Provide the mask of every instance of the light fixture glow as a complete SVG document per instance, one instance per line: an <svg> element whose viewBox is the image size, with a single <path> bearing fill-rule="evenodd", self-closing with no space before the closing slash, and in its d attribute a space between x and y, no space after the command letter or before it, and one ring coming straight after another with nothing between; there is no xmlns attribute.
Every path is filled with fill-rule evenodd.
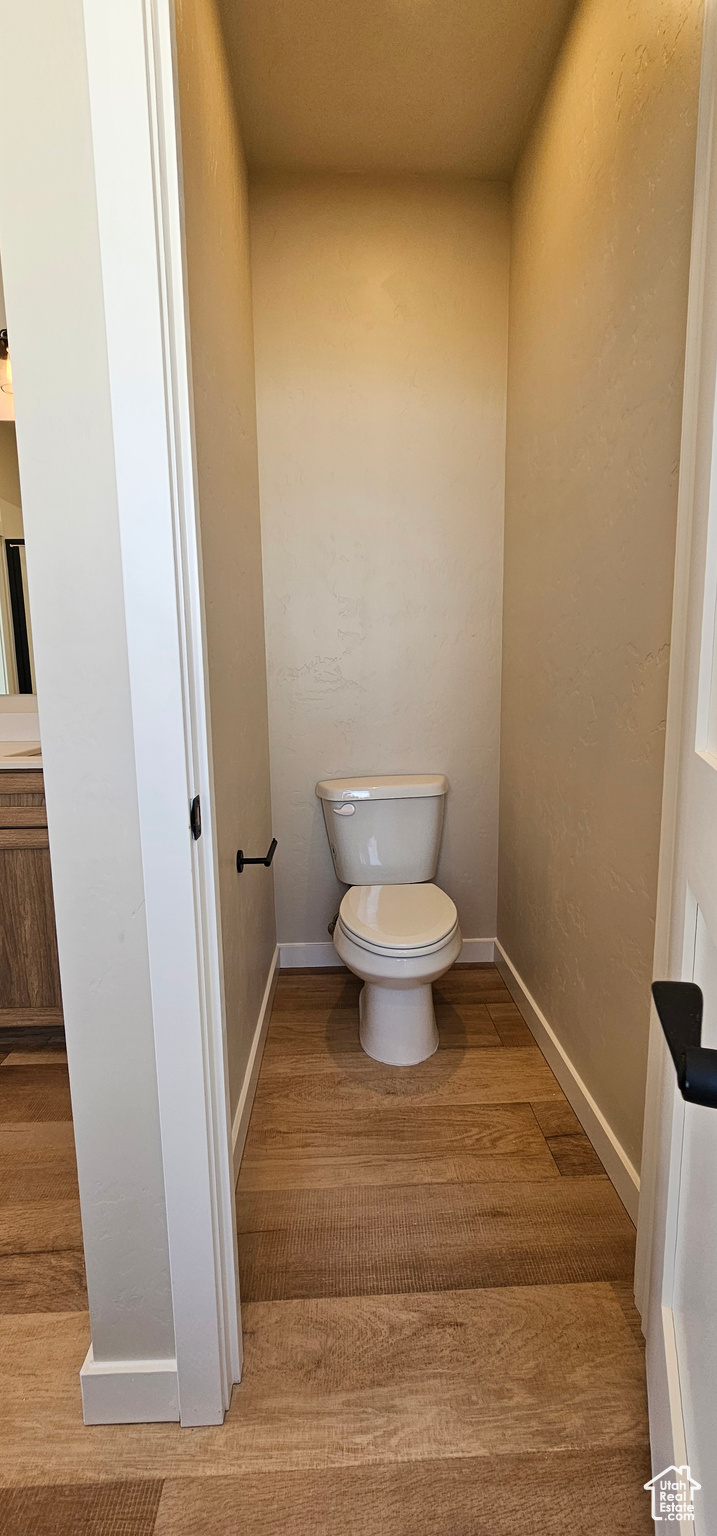
<svg viewBox="0 0 717 1536"><path fill-rule="evenodd" d="M13 394L12 381L12 371L8 345L8 334L6 329L1 329L0 334L0 388L4 394Z"/></svg>
<svg viewBox="0 0 717 1536"><path fill-rule="evenodd" d="M14 397L11 360L9 354L7 330L3 329L0 332L0 420L14 420Z"/></svg>

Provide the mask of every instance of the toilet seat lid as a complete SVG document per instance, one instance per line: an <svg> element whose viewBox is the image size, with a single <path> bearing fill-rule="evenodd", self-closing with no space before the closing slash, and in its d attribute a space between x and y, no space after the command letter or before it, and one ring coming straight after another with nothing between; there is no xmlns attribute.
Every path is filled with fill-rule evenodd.
<svg viewBox="0 0 717 1536"><path fill-rule="evenodd" d="M457 910L451 898L431 882L418 884L355 886L348 891L341 902L340 917L344 930L361 944L382 951L398 950L402 951L421 950L438 944L452 933L458 922Z"/></svg>

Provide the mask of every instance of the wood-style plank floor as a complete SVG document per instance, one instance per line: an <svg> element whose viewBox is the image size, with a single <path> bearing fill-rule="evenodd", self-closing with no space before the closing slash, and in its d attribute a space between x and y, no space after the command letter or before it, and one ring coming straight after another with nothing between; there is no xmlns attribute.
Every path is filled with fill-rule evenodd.
<svg viewBox="0 0 717 1536"><path fill-rule="evenodd" d="M642 1339L632 1299L634 1229L566 1100L493 966L455 968L435 989L441 1044L432 1060L412 1069L385 1068L362 1055L357 1038L358 982L346 972L283 973L279 981L238 1188L238 1222L245 1350L244 1378L221 1429L183 1431L172 1425L83 1428L77 1375L88 1341L66 1071L56 1040L36 1041L36 1050L0 1039L0 1323L0 1536L321 1536L635 1536L652 1531L644 1485L649 1473Z"/></svg>

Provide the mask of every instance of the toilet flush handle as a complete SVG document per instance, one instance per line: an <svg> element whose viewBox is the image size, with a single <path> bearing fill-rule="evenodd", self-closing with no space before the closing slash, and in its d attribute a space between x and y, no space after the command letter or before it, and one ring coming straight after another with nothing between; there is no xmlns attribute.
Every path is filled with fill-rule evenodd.
<svg viewBox="0 0 717 1536"><path fill-rule="evenodd" d="M341 803L343 804L333 805L332 807L334 814L345 817L354 815L356 810L355 804L349 803Z"/></svg>

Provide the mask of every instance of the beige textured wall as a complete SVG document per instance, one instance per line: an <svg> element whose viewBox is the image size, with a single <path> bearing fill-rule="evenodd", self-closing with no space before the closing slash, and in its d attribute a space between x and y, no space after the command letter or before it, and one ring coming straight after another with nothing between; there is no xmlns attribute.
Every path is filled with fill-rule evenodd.
<svg viewBox="0 0 717 1536"><path fill-rule="evenodd" d="M656 886L701 18L699 0L583 0L576 13L543 110L519 169L514 195L509 370L499 900L499 937L630 1157L639 1163Z"/></svg>
<svg viewBox="0 0 717 1536"><path fill-rule="evenodd" d="M231 1101L235 1108L275 943L272 875L259 867L238 876L234 862L238 845L252 853L266 851L271 835L266 689L246 174L228 76L223 42L214 0L178 0L177 29L189 301L218 842Z"/></svg>
<svg viewBox="0 0 717 1536"><path fill-rule="evenodd" d="M252 179L252 248L272 760L278 931L281 942L323 941L343 889L336 881L314 785L321 776L372 772L445 771L451 786L438 880L457 902L465 936L492 936L495 931L501 594L508 259L507 189L475 182L326 175Z"/></svg>

